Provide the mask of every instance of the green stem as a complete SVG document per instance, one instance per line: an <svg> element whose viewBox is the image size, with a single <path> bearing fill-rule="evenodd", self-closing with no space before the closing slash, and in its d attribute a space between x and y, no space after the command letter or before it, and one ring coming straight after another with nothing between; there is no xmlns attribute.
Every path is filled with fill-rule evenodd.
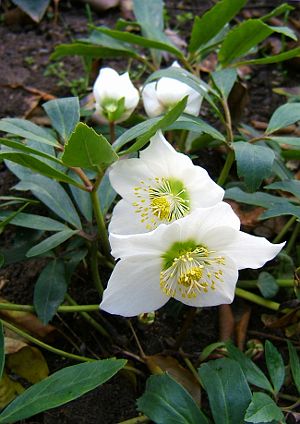
<svg viewBox="0 0 300 424"><path fill-rule="evenodd" d="M142 416L135 417L125 421L120 422L117 424L138 424L149 423L150 421L150 419L145 415L140 415Z"/></svg>
<svg viewBox="0 0 300 424"><path fill-rule="evenodd" d="M239 280L238 283L238 287L243 288L257 288L257 280ZM276 280L277 284L281 287L285 287L289 288L290 287L294 287L294 281L291 279L280 279Z"/></svg>
<svg viewBox="0 0 300 424"><path fill-rule="evenodd" d="M235 294L242 298L257 304L273 310L278 311L285 314L293 311L290 309L286 308L279 311L280 304L276 302L266 299L262 298L262 297L255 294L247 291L240 288L236 287L235 292ZM300 311L299 310L296 314L297 316L300 315Z"/></svg>
<svg viewBox="0 0 300 424"><path fill-rule="evenodd" d="M23 337L28 340L41 347L51 352L59 355L63 357L65 357L76 360L80 362L94 362L98 360L90 358L89 358L82 356L72 354L53 347L49 345L42 342L10 324L3 320L0 320L3 324L4 326Z"/></svg>
<svg viewBox="0 0 300 424"><path fill-rule="evenodd" d="M88 305L66 306L62 306L58 307L57 312L59 313L63 313L90 312L99 311L99 304L95 305ZM35 313L36 311L34 306L30 305L11 304L5 302L1 302L0 305L0 310L8 310L17 311L30 312Z"/></svg>
<svg viewBox="0 0 300 424"><path fill-rule="evenodd" d="M108 260L111 261L110 248L107 231L105 225L104 220L100 206L98 195L96 190L93 189L90 193L90 195L97 223L98 229L102 244L104 252L105 255Z"/></svg>
<svg viewBox="0 0 300 424"><path fill-rule="evenodd" d="M288 255L289 254L292 248L299 233L300 226L300 222L297 222L294 229L289 241L286 247L285 246L285 251Z"/></svg>
<svg viewBox="0 0 300 424"><path fill-rule="evenodd" d="M94 284L98 292L100 299L102 299L103 291L104 291L100 277L98 267L98 254L97 256L98 250L98 241L96 240L92 242L91 253L91 270L93 278Z"/></svg>
<svg viewBox="0 0 300 424"><path fill-rule="evenodd" d="M72 354L53 347L47 344L42 342L10 324L0 318L0 322L7 328L18 334L24 338L30 341L36 345L60 356L69 358L81 362L94 362L100 360ZM139 370L127 365L125 365L122 369L132 372L138 375L143 375L143 373Z"/></svg>
<svg viewBox="0 0 300 424"><path fill-rule="evenodd" d="M80 312L80 315L96 329L99 333L108 338L112 341L111 337L103 327L86 312L85 311L81 311L83 312ZM77 304L72 298L69 294L66 294L65 299L73 306L78 306ZM99 311L99 306L98 309Z"/></svg>
<svg viewBox="0 0 300 424"><path fill-rule="evenodd" d="M222 102L225 113L226 123L226 127L228 138L228 142L230 146L233 142L233 139L232 124L230 112L227 100L223 95Z"/></svg>
<svg viewBox="0 0 300 424"><path fill-rule="evenodd" d="M227 156L226 161L223 168L219 178L217 182L220 186L223 186L225 182L232 165L234 161L235 157L234 151L231 149L230 149Z"/></svg>
<svg viewBox="0 0 300 424"><path fill-rule="evenodd" d="M179 141L178 146L178 151L181 152L185 152L186 140L189 133L189 131L187 130L182 130Z"/></svg>
<svg viewBox="0 0 300 424"><path fill-rule="evenodd" d="M286 233L296 220L297 218L296 216L292 216L284 226L275 238L274 237L273 243L277 243L280 242Z"/></svg>
<svg viewBox="0 0 300 424"><path fill-rule="evenodd" d="M110 136L110 140L111 144L113 144L115 140L115 126L114 122L109 122Z"/></svg>

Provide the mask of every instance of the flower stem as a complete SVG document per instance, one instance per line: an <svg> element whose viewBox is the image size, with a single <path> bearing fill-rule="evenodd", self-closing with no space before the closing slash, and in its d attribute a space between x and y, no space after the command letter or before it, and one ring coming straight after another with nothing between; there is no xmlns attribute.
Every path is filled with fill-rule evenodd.
<svg viewBox="0 0 300 424"><path fill-rule="evenodd" d="M191 307L188 315L184 323L176 340L173 347L175 349L173 350L178 350L186 333L195 317L197 310L197 308L193 307Z"/></svg>
<svg viewBox="0 0 300 424"><path fill-rule="evenodd" d="M138 424L149 423L150 421L150 419L145 415L140 415L142 416L135 417L128 420L117 423L118 424Z"/></svg>
<svg viewBox="0 0 300 424"><path fill-rule="evenodd" d="M74 306L68 306L66 305L58 307L57 312L60 313L91 312L95 311L99 311L99 304L93 305L76 305L76 307L74 303ZM0 310L10 310L17 311L30 312L35 313L36 311L34 306L30 305L13 304L4 302L0 302Z"/></svg>
<svg viewBox="0 0 300 424"><path fill-rule="evenodd" d="M20 335L26 339L43 348L51 352L59 355L63 357L65 357L76 360L80 362L94 362L98 360L91 358L89 358L69 353L53 347L49 345L42 342L10 324L3 320L0 320L6 328L7 328Z"/></svg>
<svg viewBox="0 0 300 424"><path fill-rule="evenodd" d="M94 284L98 292L100 299L102 299L103 291L104 291L100 277L98 267L98 254L97 256L98 250L98 241L96 240L92 242L91 249L91 270L93 278Z"/></svg>
<svg viewBox="0 0 300 424"><path fill-rule="evenodd" d="M227 156L226 161L223 168L219 178L217 182L218 185L223 186L225 182L232 165L234 161L235 157L234 151L231 149L230 149Z"/></svg>
<svg viewBox="0 0 300 424"><path fill-rule="evenodd" d="M81 316L95 328L99 333L108 338L112 341L111 337L107 331L85 311L80 311L82 312L79 312ZM73 306L78 306L78 305L72 298L69 294L66 294L65 299ZM99 311L99 306L98 309Z"/></svg>
<svg viewBox="0 0 300 424"><path fill-rule="evenodd" d="M285 246L285 251L288 255L289 254L292 248L299 233L300 226L300 222L297 222L294 229L289 241L286 247Z"/></svg>
<svg viewBox="0 0 300 424"><path fill-rule="evenodd" d="M90 195L97 223L98 229L100 236L104 252L105 255L107 259L111 261L110 248L107 231L105 225L104 220L100 206L98 195L96 190L93 189L90 193Z"/></svg>
<svg viewBox="0 0 300 424"><path fill-rule="evenodd" d="M247 291L240 288L236 287L235 292L235 294L242 298L253 302L260 305L276 311L280 311L279 310L280 304L276 302L266 299L262 298L262 297L255 294ZM287 309L280 310L281 313L288 313L292 311L292 309L285 308ZM298 316L298 313L300 316L300 310L299 312L295 314Z"/></svg>
<svg viewBox="0 0 300 424"><path fill-rule="evenodd" d="M296 216L292 216L284 226L275 238L274 237L273 243L277 243L281 241L281 240L288 230L296 220L297 218Z"/></svg>
<svg viewBox="0 0 300 424"><path fill-rule="evenodd" d="M110 140L111 144L113 144L115 140L115 126L114 122L109 122L110 136Z"/></svg>

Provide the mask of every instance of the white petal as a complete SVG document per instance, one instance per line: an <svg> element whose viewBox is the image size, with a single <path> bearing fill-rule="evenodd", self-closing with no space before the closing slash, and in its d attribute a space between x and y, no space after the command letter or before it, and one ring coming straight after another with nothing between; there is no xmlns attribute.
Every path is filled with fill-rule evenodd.
<svg viewBox="0 0 300 424"><path fill-rule="evenodd" d="M181 239L181 229L176 220L172 225L171 232L168 225L162 224L151 232L141 234L123 235L110 233L110 242L112 249L112 255L116 258L123 258L128 256L143 255L155 255L160 258L172 245L172 244Z"/></svg>
<svg viewBox="0 0 300 424"><path fill-rule="evenodd" d="M213 228L217 228L217 232L218 234L218 228L226 226L236 231L238 231L240 227L240 223L239 219L230 206L224 202L218 202L215 206L204 208L197 208L192 213L177 221L181 228L182 233L186 235L186 239L193 239L199 244L204 244L203 238L205 234ZM207 239L205 239L205 243L210 248L214 250L214 246L207 243Z"/></svg>
<svg viewBox="0 0 300 424"><path fill-rule="evenodd" d="M249 268L256 269L262 267L266 262L271 260L281 251L285 244L286 243L274 244L270 243L266 238L251 235L240 231L237 236L236 239L229 243L226 248L226 252L233 258L237 265L238 269L242 269Z"/></svg>
<svg viewBox="0 0 300 424"><path fill-rule="evenodd" d="M119 75L114 69L110 68L101 68L99 75L96 80L93 88L93 92L97 103L101 104L103 99L109 97L119 99L123 96L119 94Z"/></svg>
<svg viewBox="0 0 300 424"><path fill-rule="evenodd" d="M136 199L134 193L134 188L140 186L141 181L149 181L149 178L155 178L156 176L146 165L144 162L136 158L130 159L122 159L117 162L113 164L111 169L109 172L109 176L112 187L123 197L130 202L134 202Z"/></svg>
<svg viewBox="0 0 300 424"><path fill-rule="evenodd" d="M103 299L100 308L110 313L128 317L157 310L167 302L169 298L160 287L160 282L161 260L157 258L148 257L145 255L143 256L126 258L117 263L108 283L108 286L104 292Z"/></svg>
<svg viewBox="0 0 300 424"><path fill-rule="evenodd" d="M166 112L166 110L161 103L159 103L157 96L156 86L156 82L152 82L152 83L147 84L144 88L142 92L142 97L143 103L146 113L148 117L153 118L160 115L165 112Z"/></svg>
<svg viewBox="0 0 300 424"><path fill-rule="evenodd" d="M132 204L123 199L117 203L113 210L113 214L109 226L109 232L122 235L123 234L136 234L145 233L147 230L145 222L141 222L141 217L139 213L135 213L137 209Z"/></svg>
<svg viewBox="0 0 300 424"><path fill-rule="evenodd" d="M144 150L140 152L140 159L144 161L150 169L159 176L163 176L165 179L172 176L177 179L180 179L179 175L181 175L186 168L194 166L190 158L185 154L176 152L176 151L165 138L160 130L150 140L150 145Z"/></svg>
<svg viewBox="0 0 300 424"><path fill-rule="evenodd" d="M189 298L187 296L183 298L179 291L176 291L175 298L185 304L196 307L205 307L216 306L222 304L227 304L232 303L234 296L236 284L238 277L238 271L235 263L229 256L226 260L226 265L222 269L223 273L222 278L223 282L215 278L215 290L212 290L209 286L207 292L201 290L200 294L198 291L196 298L193 297Z"/></svg>

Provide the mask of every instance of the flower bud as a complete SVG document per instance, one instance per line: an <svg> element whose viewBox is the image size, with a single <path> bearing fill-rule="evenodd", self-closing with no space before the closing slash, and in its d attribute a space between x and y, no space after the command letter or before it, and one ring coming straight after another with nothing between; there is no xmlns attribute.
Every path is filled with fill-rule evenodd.
<svg viewBox="0 0 300 424"><path fill-rule="evenodd" d="M145 110L147 114L150 118L153 118L172 109L173 107L187 95L188 95L187 105L184 112L191 115L198 116L203 98L200 93L195 90L188 85L176 79L167 77L163 77L156 82L151 82L145 86L142 92L142 97ZM174 62L171 67L180 67L178 63Z"/></svg>
<svg viewBox="0 0 300 424"><path fill-rule="evenodd" d="M110 122L119 123L125 121L131 114L138 104L139 98L138 90L134 87L129 77L128 72L120 75L112 68L104 68L100 70L99 75L96 80L93 88L93 92L96 102L96 110L103 122L106 123Z"/></svg>

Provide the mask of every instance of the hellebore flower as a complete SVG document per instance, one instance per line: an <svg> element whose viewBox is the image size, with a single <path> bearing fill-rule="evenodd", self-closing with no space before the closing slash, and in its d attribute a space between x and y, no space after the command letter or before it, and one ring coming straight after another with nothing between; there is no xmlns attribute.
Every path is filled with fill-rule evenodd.
<svg viewBox="0 0 300 424"><path fill-rule="evenodd" d="M133 234L151 231L163 223L168 224L173 221L182 218L198 207L206 207L211 206L222 200L224 195L224 190L211 179L206 170L199 166L195 166L187 155L178 152L169 144L159 130L155 136L151 138L149 147L140 152L140 158L124 159L117 162L113 165L109 175L112 186L123 198L115 207L110 225L109 231L118 234Z"/></svg>
<svg viewBox="0 0 300 424"><path fill-rule="evenodd" d="M99 75L96 80L93 88L93 92L96 102L96 110L103 122L106 123L110 122L119 123L126 120L137 106L139 99L139 92L133 85L129 77L128 72L120 75L112 68L104 68L100 70Z"/></svg>
<svg viewBox="0 0 300 424"><path fill-rule="evenodd" d="M125 236L110 234L113 257L120 258L111 276L104 294L100 308L110 313L125 316L134 316L156 310L161 307L172 297L188 305L195 307L205 307L231 303L233 299L239 270L246 268L258 268L263 266L265 262L274 258L283 247L285 243L274 245L264 238L250 235L240 231L240 221L229 205L222 202L209 208L199 208L184 218L167 225L163 224L150 233Z"/></svg>
<svg viewBox="0 0 300 424"><path fill-rule="evenodd" d="M164 77L155 82L147 83L142 92L142 98L145 110L148 116L151 118L158 116L170 110L188 94L188 98L187 105L184 112L191 115L198 116L203 98L201 94L186 84L173 78ZM174 61L172 67L180 67L178 63Z"/></svg>

